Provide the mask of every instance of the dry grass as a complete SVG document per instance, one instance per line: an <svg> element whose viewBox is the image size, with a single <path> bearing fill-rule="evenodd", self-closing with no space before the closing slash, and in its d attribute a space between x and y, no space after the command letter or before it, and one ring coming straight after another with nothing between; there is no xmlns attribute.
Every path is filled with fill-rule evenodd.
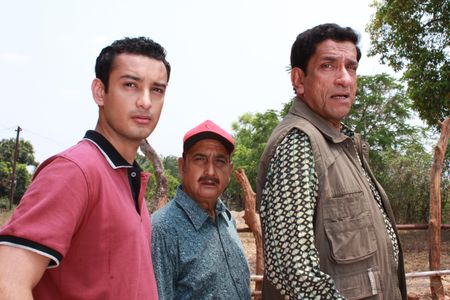
<svg viewBox="0 0 450 300"><path fill-rule="evenodd" d="M411 230L409 231L400 231L400 237L404 251L405 269L407 273L412 272L429 271L429 261L428 234L427 230ZM429 300L427 299L432 299L430 291L430 282L428 277L421 277L417 278L411 278L407 279L408 294L415 294L420 299ZM443 230L441 234L441 270L450 270L450 230ZM450 299L450 276L442 276L441 279L445 293L445 299Z"/></svg>

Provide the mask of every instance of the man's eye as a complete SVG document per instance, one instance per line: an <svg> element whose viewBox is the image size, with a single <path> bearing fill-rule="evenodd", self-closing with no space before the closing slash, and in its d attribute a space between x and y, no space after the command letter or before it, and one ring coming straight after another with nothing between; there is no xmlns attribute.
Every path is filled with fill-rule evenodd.
<svg viewBox="0 0 450 300"><path fill-rule="evenodd" d="M328 63L324 63L323 65L322 63L322 68L327 69L331 69L332 68L332 64Z"/></svg>
<svg viewBox="0 0 450 300"><path fill-rule="evenodd" d="M225 158L221 159L223 158L220 158L216 160L216 162L223 165L227 164L227 160Z"/></svg>
<svg viewBox="0 0 450 300"><path fill-rule="evenodd" d="M132 82L129 82L125 83L126 88L127 87L131 87L135 88L136 86L136 84Z"/></svg>
<svg viewBox="0 0 450 300"><path fill-rule="evenodd" d="M358 65L355 65L354 64L347 66L347 68L348 70L357 71Z"/></svg>
<svg viewBox="0 0 450 300"><path fill-rule="evenodd" d="M154 91L157 93L164 94L165 90L164 92L164 89L160 88L153 88L153 92Z"/></svg>

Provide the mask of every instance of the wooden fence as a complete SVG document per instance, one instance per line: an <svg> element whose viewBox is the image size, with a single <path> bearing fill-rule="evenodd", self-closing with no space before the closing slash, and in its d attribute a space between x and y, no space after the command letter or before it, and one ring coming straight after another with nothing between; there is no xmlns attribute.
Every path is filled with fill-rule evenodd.
<svg viewBox="0 0 450 300"><path fill-rule="evenodd" d="M406 278L412 278L431 277L435 276L442 277L440 276L450 275L450 270L428 270L426 271L410 272L405 274ZM397 229L402 231L413 230L429 230L429 224L397 224ZM262 283L263 275L251 274L251 281L255 283ZM261 293L260 289L252 289L252 299L260 299ZM241 227L236 230L239 232L252 232L249 227ZM450 224L441 224L441 230L450 230ZM256 286L255 284L251 286Z"/></svg>

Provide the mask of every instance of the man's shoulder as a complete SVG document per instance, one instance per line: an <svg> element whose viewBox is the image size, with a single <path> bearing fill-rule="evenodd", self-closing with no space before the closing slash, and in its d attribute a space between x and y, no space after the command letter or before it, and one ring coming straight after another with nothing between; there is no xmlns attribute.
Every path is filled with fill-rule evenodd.
<svg viewBox="0 0 450 300"><path fill-rule="evenodd" d="M39 173L45 168L49 167L50 165L54 168L60 166L67 168L73 166L78 169L86 170L88 166L98 166L102 156L94 145L86 140L82 140L82 141L63 151L48 158L43 162L39 166L35 173L35 177Z"/></svg>
<svg viewBox="0 0 450 300"><path fill-rule="evenodd" d="M175 201L175 199L172 199L162 207L152 213L151 218L153 229L167 229L171 228L175 226L179 223L183 221L184 217L182 211L178 206Z"/></svg>
<svg viewBox="0 0 450 300"><path fill-rule="evenodd" d="M103 156L95 145L91 142L87 140L81 140L76 144L57 155L63 157L73 160L83 162L88 162L93 160L97 160Z"/></svg>

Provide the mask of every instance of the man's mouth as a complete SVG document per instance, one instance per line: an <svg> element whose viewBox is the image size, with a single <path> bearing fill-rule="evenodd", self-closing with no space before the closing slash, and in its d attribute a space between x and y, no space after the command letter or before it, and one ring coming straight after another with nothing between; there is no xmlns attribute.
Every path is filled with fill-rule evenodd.
<svg viewBox="0 0 450 300"><path fill-rule="evenodd" d="M337 100L345 100L349 98L349 94L339 94L331 96L332 99Z"/></svg>
<svg viewBox="0 0 450 300"><path fill-rule="evenodd" d="M137 123L142 124L146 124L150 123L151 119L151 117L147 115L137 115L133 116L133 118Z"/></svg>

